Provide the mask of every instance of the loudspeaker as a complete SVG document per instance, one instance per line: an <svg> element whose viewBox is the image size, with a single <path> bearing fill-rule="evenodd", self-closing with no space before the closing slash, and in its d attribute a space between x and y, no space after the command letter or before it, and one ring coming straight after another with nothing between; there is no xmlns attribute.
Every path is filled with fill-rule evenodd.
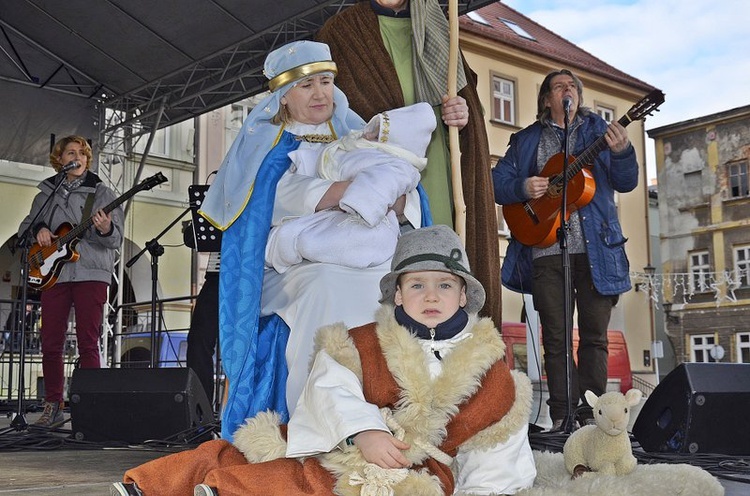
<svg viewBox="0 0 750 496"><path fill-rule="evenodd" d="M209 426L214 421L212 407L195 373L189 368L157 368L137 369L78 369L73 372L69 398L73 434L76 440L93 441L121 441L129 443L141 443L149 439L164 440L186 431L183 441L192 439L205 440L211 433Z"/></svg>
<svg viewBox="0 0 750 496"><path fill-rule="evenodd" d="M633 435L646 452L712 453L735 455L750 455L750 364L704 363L683 363L677 367L656 387L643 406L633 427Z"/></svg>

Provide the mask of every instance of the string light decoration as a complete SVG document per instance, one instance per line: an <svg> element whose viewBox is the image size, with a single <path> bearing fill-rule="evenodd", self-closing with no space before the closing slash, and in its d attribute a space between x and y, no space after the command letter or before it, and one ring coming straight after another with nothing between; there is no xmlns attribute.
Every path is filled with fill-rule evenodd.
<svg viewBox="0 0 750 496"><path fill-rule="evenodd" d="M651 299L653 305L657 308L667 302L687 304L698 294L712 293L717 308L724 302L736 303L738 301L735 291L742 287L742 283L750 278L750 269L735 271L688 273L677 272L664 274L649 270L651 266L646 266L643 272L630 272L631 282L638 292ZM669 294L665 294L667 290Z"/></svg>

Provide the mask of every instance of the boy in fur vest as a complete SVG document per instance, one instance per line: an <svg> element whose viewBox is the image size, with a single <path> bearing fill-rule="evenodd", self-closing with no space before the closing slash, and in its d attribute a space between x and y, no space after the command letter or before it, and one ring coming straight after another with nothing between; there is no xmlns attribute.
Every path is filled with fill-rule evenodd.
<svg viewBox="0 0 750 496"><path fill-rule="evenodd" d="M466 254L457 235L445 225L408 231L398 242L390 273L381 280L382 305L374 323L348 330L340 324L322 328L316 336L317 353L305 388L284 434L278 416L268 411L248 420L234 435L234 446L222 440L206 442L195 450L158 459L126 472L125 483L113 484L113 494L184 494L195 486L194 495L423 495L484 495L513 494L533 484L536 470L526 434L531 403L531 388L527 376L508 369L503 360L505 347L492 320L476 316L485 299L484 289L469 271Z"/></svg>

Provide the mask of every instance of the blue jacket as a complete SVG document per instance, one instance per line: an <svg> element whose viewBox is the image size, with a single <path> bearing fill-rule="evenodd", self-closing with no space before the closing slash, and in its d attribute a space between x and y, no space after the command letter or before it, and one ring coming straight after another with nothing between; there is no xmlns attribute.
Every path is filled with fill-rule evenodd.
<svg viewBox="0 0 750 496"><path fill-rule="evenodd" d="M637 186L639 169L634 148L630 147L618 155L606 149L600 153L592 169L596 187L595 193L590 203L578 210L580 218L594 285L598 292L604 295L618 295L631 289L629 274L629 262L626 256L624 245L627 240L623 235L614 201L614 192L630 192ZM536 122L511 137L508 152L492 171L496 202L502 205L515 203L527 200L523 185L525 179L537 175L537 151L543 125ZM532 269L532 249L511 238L501 272L503 285L516 292L531 293ZM607 131L607 123L594 113L577 114L585 121L579 128L575 147L571 154L577 156Z"/></svg>

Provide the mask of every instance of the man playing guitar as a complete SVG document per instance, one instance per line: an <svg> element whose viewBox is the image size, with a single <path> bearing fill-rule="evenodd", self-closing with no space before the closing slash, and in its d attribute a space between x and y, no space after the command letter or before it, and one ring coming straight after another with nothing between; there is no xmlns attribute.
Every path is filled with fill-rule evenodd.
<svg viewBox="0 0 750 496"><path fill-rule="evenodd" d="M577 417L580 424L593 418L582 394L588 389L600 395L605 392L607 377L607 329L612 309L621 294L630 289L629 266L624 247L625 241L617 215L613 192L629 192L637 186L639 169L634 149L621 121L609 125L594 112L583 106L583 85L578 77L565 69L548 74L542 83L538 97L537 121L512 136L508 151L493 171L495 199L503 208L507 220L516 213L523 221L514 229L510 222L512 236L502 268L502 283L514 291L532 294L535 308L539 311L543 330L544 357L550 396L548 402L554 430L560 430L568 413L566 361L565 287L560 245L557 241L563 175L569 178L567 205L568 220L567 243L570 260L571 299L577 304L579 341L577 369L574 363L571 372L571 401L573 410L583 401ZM588 159L575 176L562 172L564 160L562 154L566 115L568 119L568 149L572 156L580 155ZM567 319L572 323L572 311Z"/></svg>

